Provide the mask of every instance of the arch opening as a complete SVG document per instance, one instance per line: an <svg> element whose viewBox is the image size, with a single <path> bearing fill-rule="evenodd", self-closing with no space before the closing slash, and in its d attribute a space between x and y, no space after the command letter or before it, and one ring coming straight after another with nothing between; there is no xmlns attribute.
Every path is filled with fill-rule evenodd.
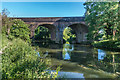
<svg viewBox="0 0 120 80"><path fill-rule="evenodd" d="M69 27L66 27L63 31L63 43L68 43L66 44L73 43L74 39L75 41L76 36L75 32Z"/></svg>
<svg viewBox="0 0 120 80"><path fill-rule="evenodd" d="M43 24L38 26L37 26L34 31L34 36L33 41L34 45L37 45L43 47L49 47L51 43L55 43L55 38L56 40L55 36L56 38L55 34L56 36L55 26L50 24Z"/></svg>
<svg viewBox="0 0 120 80"><path fill-rule="evenodd" d="M41 24L43 25L39 25L35 30L35 35L33 36L35 36L37 31L38 31L37 35L38 34L39 37L40 35L40 39L50 39L51 41L55 41L56 37L56 35L55 37L56 33L55 26L51 24Z"/></svg>
<svg viewBox="0 0 120 80"><path fill-rule="evenodd" d="M80 43L86 41L87 41L87 39L88 27L85 25L80 23L76 23L76 24L69 25L68 27L69 27L73 30L76 35L76 39L75 39L74 43Z"/></svg>

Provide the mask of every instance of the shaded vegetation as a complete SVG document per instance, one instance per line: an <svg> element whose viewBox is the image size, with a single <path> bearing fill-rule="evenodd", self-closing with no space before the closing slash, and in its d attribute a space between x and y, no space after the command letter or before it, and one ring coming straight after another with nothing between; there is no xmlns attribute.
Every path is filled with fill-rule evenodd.
<svg viewBox="0 0 120 80"><path fill-rule="evenodd" d="M120 24L119 11L119 2L101 2L103 3L95 2L87 2L85 3L84 3L86 11L85 18L86 24L88 24L89 28L88 39L89 40L93 43L95 42L93 41L101 41L103 42L94 43L96 44L95 47L99 47L99 46L104 48L105 45L107 48L111 48L111 47L116 48L114 49L118 48L119 50L119 48L120 47L116 47L120 45L118 44L120 39L120 27L119 22ZM108 41L106 43L106 40L110 40ZM112 46L110 47L108 46ZM108 43L110 44L107 44Z"/></svg>
<svg viewBox="0 0 120 80"><path fill-rule="evenodd" d="M49 29L43 26L38 26L35 30L35 34L33 40L32 39L32 43L34 46L45 47L49 47L51 43L52 45L54 43L55 45L55 42L51 40L51 35Z"/></svg>
<svg viewBox="0 0 120 80"><path fill-rule="evenodd" d="M102 41L95 41L92 45L98 48L102 48L116 51L120 51L120 41L114 40L115 41L111 40L104 40Z"/></svg>
<svg viewBox="0 0 120 80"><path fill-rule="evenodd" d="M50 39L50 33L47 27L46 29L44 26L38 26L35 30L35 34L34 39L37 40L46 39Z"/></svg>

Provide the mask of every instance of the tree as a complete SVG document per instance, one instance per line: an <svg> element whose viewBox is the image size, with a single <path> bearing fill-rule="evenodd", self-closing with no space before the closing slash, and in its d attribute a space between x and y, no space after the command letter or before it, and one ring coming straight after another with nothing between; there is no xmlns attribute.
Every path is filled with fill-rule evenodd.
<svg viewBox="0 0 120 80"><path fill-rule="evenodd" d="M49 39L49 35L50 33L47 27L46 29L44 26L37 26L39 27L35 29L35 38L34 36L35 40L48 39Z"/></svg>
<svg viewBox="0 0 120 80"><path fill-rule="evenodd" d="M72 29L70 27L66 27L63 32L63 38L68 44L70 42L76 37L75 34L72 33Z"/></svg>
<svg viewBox="0 0 120 80"><path fill-rule="evenodd" d="M8 16L10 13L7 9L3 9L2 12L2 33L4 33L8 35L9 35L11 26L12 26L12 20L9 19Z"/></svg>
<svg viewBox="0 0 120 80"><path fill-rule="evenodd" d="M25 24L25 22L19 19L15 19L11 22L13 23L11 29L10 30L10 34L13 36L17 37L18 39L18 37L24 40L25 41L30 42L30 35L29 37L30 33L30 29L29 29L27 24Z"/></svg>
<svg viewBox="0 0 120 80"><path fill-rule="evenodd" d="M94 40L98 40L100 38L99 35L100 35L99 32L101 30L103 30L105 35L101 36L104 37L102 36L107 37L103 39L111 39L116 40L114 39L118 36L120 36L119 34L120 28L119 24L120 20L119 21L118 13L119 3L117 2L87 2L85 3L84 3L86 11L85 18L85 20L89 27L88 39L92 41Z"/></svg>

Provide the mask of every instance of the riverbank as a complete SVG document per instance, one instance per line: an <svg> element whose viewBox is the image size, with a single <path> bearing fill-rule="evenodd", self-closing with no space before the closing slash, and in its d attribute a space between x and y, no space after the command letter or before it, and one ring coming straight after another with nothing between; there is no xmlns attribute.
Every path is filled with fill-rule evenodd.
<svg viewBox="0 0 120 80"><path fill-rule="evenodd" d="M91 68L82 64L79 64L75 62L71 62L71 61L58 60L60 59L50 58L51 61L52 61L52 66L54 66L54 67L57 66L58 64L62 64L62 68L61 71L58 73L59 74L59 76L65 76L65 77L69 77L70 78L72 77L73 78L77 77L77 75L76 76L72 76L73 75L77 73L79 73L79 77L83 78L84 77L84 78L111 78L111 79L115 79L116 78L119 76L115 73L106 72L106 71L99 69L99 70L97 70L93 68ZM60 74L60 72L65 72L66 73ZM68 73L71 73L71 74L68 74ZM72 74L73 72L74 74ZM54 70L54 68L53 69ZM81 75L80 75L81 74ZM71 77L70 77L71 76Z"/></svg>
<svg viewBox="0 0 120 80"><path fill-rule="evenodd" d="M116 40L115 41L111 40L105 40L101 41L95 41L92 43L92 47L93 46L97 48L103 49L111 51L116 51L120 52L120 41Z"/></svg>
<svg viewBox="0 0 120 80"><path fill-rule="evenodd" d="M74 45L74 50L65 56L69 56L70 59L68 60L64 60L64 45L53 44L46 47L38 47L39 51L43 52L44 53L48 52L48 56L46 57L47 61L51 67L51 70L55 70L59 64L60 66L61 64L61 69L59 73L58 71L58 75L62 76L60 75L62 74L64 76L64 72L66 76L65 77L66 78L70 77L74 78L79 76L75 76L74 75L75 72L75 75L80 74L78 75L82 74L86 78L84 79L89 78L117 78L120 71L119 70L119 59L120 53L118 52L119 53L108 51L104 51L103 49L103 52L97 51L99 50L95 48L90 46L91 45L74 44L70 44L71 46ZM71 49L71 48L72 47L68 48ZM68 74L71 73L73 74ZM110 61L114 61L112 62ZM80 75L79 77L81 77ZM115 64L114 62L115 61ZM62 73L61 72L62 70Z"/></svg>
<svg viewBox="0 0 120 80"><path fill-rule="evenodd" d="M40 51L36 49L36 46L31 46L31 43L28 43L23 40L19 38L14 38L13 40L9 40L6 35L2 35L2 47L0 47L0 59L2 59L2 62L0 62L0 67L2 67L0 71L0 75L2 75L2 78L0 76L0 79L12 78L21 78L22 76L23 80L25 78L33 78L31 79L38 78L57 78L57 73L55 74L49 73L44 70L49 69L50 69L52 68L48 65L47 58L43 59L39 58L36 53L39 52L41 56L42 55L44 54ZM36 71L36 73L32 73L32 71ZM18 74L19 72L19 76ZM10 66L12 67L9 67ZM7 74L9 75L6 75Z"/></svg>

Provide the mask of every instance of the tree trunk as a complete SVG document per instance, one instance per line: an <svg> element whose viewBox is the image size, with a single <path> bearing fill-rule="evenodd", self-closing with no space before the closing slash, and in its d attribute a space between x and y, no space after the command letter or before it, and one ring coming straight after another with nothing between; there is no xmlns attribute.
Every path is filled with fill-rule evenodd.
<svg viewBox="0 0 120 80"><path fill-rule="evenodd" d="M113 40L115 40L115 38L116 30L113 30Z"/></svg>

